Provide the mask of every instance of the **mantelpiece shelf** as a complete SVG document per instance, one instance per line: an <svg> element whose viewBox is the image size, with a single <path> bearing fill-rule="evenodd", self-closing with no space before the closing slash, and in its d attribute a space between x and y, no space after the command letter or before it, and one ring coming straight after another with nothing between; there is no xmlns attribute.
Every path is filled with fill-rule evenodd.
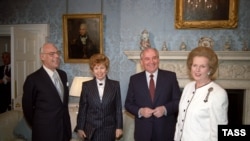
<svg viewBox="0 0 250 141"><path fill-rule="evenodd" d="M219 60L250 60L250 51L215 51L218 56ZM167 60L186 60L188 55L190 51L159 51L160 59ZM127 59L135 60L139 60L140 58L140 52L142 51L124 51L125 55L129 58Z"/></svg>

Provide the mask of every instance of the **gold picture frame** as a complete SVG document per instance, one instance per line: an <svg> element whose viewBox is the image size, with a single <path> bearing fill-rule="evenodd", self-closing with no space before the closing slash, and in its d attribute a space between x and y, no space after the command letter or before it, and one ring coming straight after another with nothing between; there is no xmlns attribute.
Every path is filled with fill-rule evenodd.
<svg viewBox="0 0 250 141"><path fill-rule="evenodd" d="M203 1L204 0L175 0L175 28L178 29L182 29L197 28L201 29L218 28L236 28L238 24L238 0L216 0L218 1L211 0ZM207 2L211 2L210 6ZM198 4L199 1L202 3ZM208 9L210 10L208 13ZM211 3L214 2L216 3Z"/></svg>
<svg viewBox="0 0 250 141"><path fill-rule="evenodd" d="M103 53L103 18L102 14L64 14L63 17L63 35L64 57L64 62L67 63L88 63L89 61L90 56L97 53ZM80 34L85 34L83 35Z"/></svg>

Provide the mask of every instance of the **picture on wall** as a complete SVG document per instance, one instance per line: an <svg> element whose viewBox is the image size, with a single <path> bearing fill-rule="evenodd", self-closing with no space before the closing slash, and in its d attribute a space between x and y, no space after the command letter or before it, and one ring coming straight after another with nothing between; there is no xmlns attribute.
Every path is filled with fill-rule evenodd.
<svg viewBox="0 0 250 141"><path fill-rule="evenodd" d="M211 0L175 0L175 28L178 29L198 28L202 29L202 28L206 29L213 28L236 28L238 24L238 0L215 0L217 1Z"/></svg>
<svg viewBox="0 0 250 141"><path fill-rule="evenodd" d="M103 53L103 19L102 14L66 14L64 15L63 16L63 35L64 57L64 62L67 63L88 63L90 57L94 54L99 53Z"/></svg>

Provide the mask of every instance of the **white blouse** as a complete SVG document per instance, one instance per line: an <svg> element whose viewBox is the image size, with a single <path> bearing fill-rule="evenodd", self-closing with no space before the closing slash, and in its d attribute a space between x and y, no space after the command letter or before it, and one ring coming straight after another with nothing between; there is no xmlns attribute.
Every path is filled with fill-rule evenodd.
<svg viewBox="0 0 250 141"><path fill-rule="evenodd" d="M210 83L195 90L195 82L193 81L186 85L182 93L182 96L179 105L179 110L174 140L177 141L218 141L217 129L219 124L227 124L228 122L227 111L228 113L228 97L226 91L214 82L210 82Z"/></svg>

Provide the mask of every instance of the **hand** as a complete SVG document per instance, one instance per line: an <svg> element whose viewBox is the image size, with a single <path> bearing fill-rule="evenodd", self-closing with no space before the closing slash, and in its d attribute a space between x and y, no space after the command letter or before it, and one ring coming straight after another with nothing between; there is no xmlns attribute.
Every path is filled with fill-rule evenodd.
<svg viewBox="0 0 250 141"><path fill-rule="evenodd" d="M2 80L4 84L7 84L7 80L6 75L5 75Z"/></svg>
<svg viewBox="0 0 250 141"><path fill-rule="evenodd" d="M118 139L122 136L123 132L122 129L116 129L116 139Z"/></svg>
<svg viewBox="0 0 250 141"><path fill-rule="evenodd" d="M77 132L78 136L82 139L86 138L86 135L84 131L82 130L78 130Z"/></svg>
<svg viewBox="0 0 250 141"><path fill-rule="evenodd" d="M5 74L2 80L4 84L7 84L7 82L10 82L10 77L9 77L6 75Z"/></svg>
<svg viewBox="0 0 250 141"><path fill-rule="evenodd" d="M154 110L153 115L158 118L163 116L166 110L164 106L158 106L160 107L156 107Z"/></svg>
<svg viewBox="0 0 250 141"><path fill-rule="evenodd" d="M147 118L151 117L154 111L153 109L146 107L144 108L140 108L140 111L139 109L141 116L142 116L146 118Z"/></svg>
<svg viewBox="0 0 250 141"><path fill-rule="evenodd" d="M6 75L5 76L5 80L6 78L7 82L10 82L11 78Z"/></svg>

